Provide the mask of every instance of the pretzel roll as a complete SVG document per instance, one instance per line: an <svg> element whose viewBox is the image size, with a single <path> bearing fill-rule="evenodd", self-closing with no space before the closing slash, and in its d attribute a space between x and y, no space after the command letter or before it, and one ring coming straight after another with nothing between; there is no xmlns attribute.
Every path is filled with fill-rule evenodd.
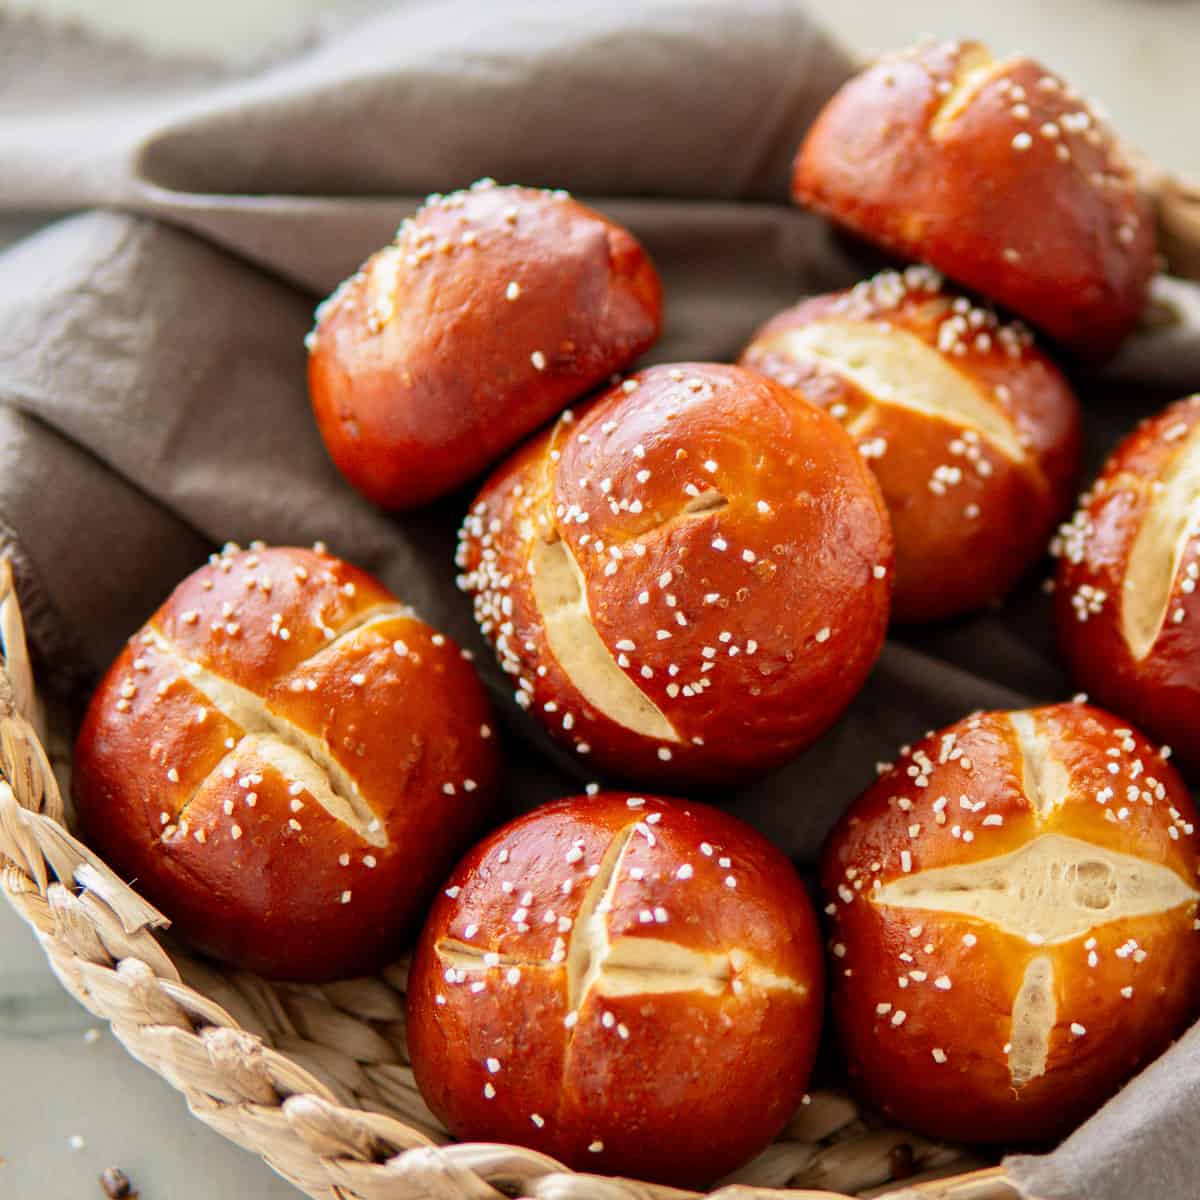
<svg viewBox="0 0 1200 1200"><path fill-rule="evenodd" d="M403 223L394 242L374 255L318 309L316 330L309 336L309 387L318 426L332 459L351 484L377 504L392 510L422 504L466 482L549 418L630 363L658 339L662 317L662 288L652 263L632 234L560 192L498 186L486 179L468 190L431 198L415 217Z"/></svg>
<svg viewBox="0 0 1200 1200"><path fill-rule="evenodd" d="M1185 769L1200 777L1200 574L1200 397L1199 393L1177 403L1141 425L1116 449L1071 522L1063 526L1052 548L1059 558L1056 591L1059 644L1075 678L1097 699L1134 720L1175 749Z"/></svg>
<svg viewBox="0 0 1200 1200"><path fill-rule="evenodd" d="M875 471L889 509L896 540L896 574L892 616L903 621L938 619L976 608L1003 595L1042 553L1055 524L1070 504L1078 472L1082 441L1079 406L1068 384L1020 325L999 323L994 313L946 290L940 276L927 268L911 267L902 273L887 271L847 292L815 297L779 314L757 333L740 360L791 387L841 421Z"/></svg>
<svg viewBox="0 0 1200 1200"><path fill-rule="evenodd" d="M490 836L461 862L433 907L414 957L408 985L408 1044L416 1081L431 1110L460 1138L527 1145L576 1168L700 1187L739 1165L775 1138L801 1099L816 1052L823 1007L823 973L818 930L806 891L787 858L743 822L703 805L616 793L560 800L522 817Z"/></svg>
<svg viewBox="0 0 1200 1200"><path fill-rule="evenodd" d="M929 1136L974 1142L1043 1142L1059 1137L1097 1108L1137 1069L1162 1051L1194 1012L1200 980L1200 936L1196 932L1198 850L1193 804L1179 775L1143 736L1111 714L1077 703L1011 712L976 714L909 747L845 814L826 846L821 872L831 931L832 1009L857 1090L885 1112Z"/></svg>
<svg viewBox="0 0 1200 1200"><path fill-rule="evenodd" d="M908 52L884 58L844 85L825 107L797 154L793 177L793 198L898 255L927 262L958 282L1009 309L1082 356L1101 359L1111 355L1136 324L1145 303L1156 254L1153 214L1109 129L1076 91L1035 61L1023 57L996 59L978 42L924 43Z"/></svg>
<svg viewBox="0 0 1200 1200"><path fill-rule="evenodd" d="M414 616L372 577L321 550L229 547L184 581L115 661L92 699L75 750L73 788L85 841L170 919L176 930L196 947L243 969L298 980L325 980L374 971L396 954L444 872L477 831L493 795L498 766L489 705L471 666L453 644Z"/></svg>
<svg viewBox="0 0 1200 1200"><path fill-rule="evenodd" d="M892 554L890 527L877 484L850 439L832 418L766 377L734 367L694 363L650 368L605 391L577 417L570 412L499 468L482 490L463 527L459 563L483 633L494 643L502 667L517 679L516 700L572 751L623 777L702 786L755 776L791 758L833 723L863 683L882 645L888 617Z"/></svg>

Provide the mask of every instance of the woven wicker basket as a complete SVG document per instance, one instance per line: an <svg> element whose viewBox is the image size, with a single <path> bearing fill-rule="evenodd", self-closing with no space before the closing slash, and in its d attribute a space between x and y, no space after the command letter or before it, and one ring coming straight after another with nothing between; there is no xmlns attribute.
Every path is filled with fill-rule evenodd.
<svg viewBox="0 0 1200 1200"><path fill-rule="evenodd" d="M163 941L168 922L68 832L64 803L68 743L48 731L33 683L20 611L9 563L0 559L0 861L6 898L34 930L59 981L91 1012L106 1021L129 1052L182 1091L193 1114L263 1160L307 1194L320 1200L496 1200L517 1195L549 1200L663 1200L690 1194L655 1185L574 1173L540 1153L498 1144L452 1144L417 1092L406 1055L403 999L408 965L401 961L375 977L318 986L283 985L198 962ZM961 1152L869 1121L844 1094L821 1091L800 1108L779 1141L727 1182L738 1197L767 1196L771 1187L814 1187L828 1193L977 1200L1009 1200L1014 1194L994 1170L940 1180L977 1163ZM925 1179L897 1193L884 1187L901 1166ZM788 1191L794 1200L817 1192Z"/></svg>
<svg viewBox="0 0 1200 1200"><path fill-rule="evenodd" d="M492 1200L518 1196L549 1200L681 1200L693 1194L640 1182L574 1173L546 1156L520 1148L489 1144L454 1144L420 1099L406 1057L403 998L408 965L401 961L375 977L318 986L281 985L195 961L164 938L168 922L71 835L64 803L69 757L62 729L48 728L34 686L19 607L8 562L0 559L0 863L7 900L34 930L58 979L90 1012L107 1021L129 1052L183 1092L192 1114L262 1159L307 1194L320 1200ZM1017 1194L997 1167L984 1167L964 1151L888 1127L836 1091L809 1096L776 1143L728 1180L717 1194L730 1199L872 1196L897 1200L1012 1200ZM1158 200L1162 243L1176 273L1200 279L1200 192L1141 163L1145 186Z"/></svg>

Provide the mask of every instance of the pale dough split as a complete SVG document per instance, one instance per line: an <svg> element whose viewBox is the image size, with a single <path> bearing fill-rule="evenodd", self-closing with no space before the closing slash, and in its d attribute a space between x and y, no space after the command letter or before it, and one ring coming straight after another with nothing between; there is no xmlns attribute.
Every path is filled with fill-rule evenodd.
<svg viewBox="0 0 1200 1200"><path fill-rule="evenodd" d="M870 900L878 905L946 912L976 918L1039 945L1065 942L1091 932L1097 926L1128 918L1164 913L1196 899L1200 895L1169 867L1053 832L1033 839L1016 851L980 861L936 868L894 879L873 893Z"/></svg>
<svg viewBox="0 0 1200 1200"><path fill-rule="evenodd" d="M570 550L561 538L550 543L535 537L531 551L530 564L535 602L540 611L550 650L585 701L610 720L634 732L657 741L677 742L681 739L665 715L619 667L593 625L587 599L586 582Z"/></svg>
<svg viewBox="0 0 1200 1200"><path fill-rule="evenodd" d="M1030 713L1016 711L1009 713L1009 720L1017 736L1023 762L1023 786L1026 794L1038 815L1044 817L1049 815L1066 800L1070 787L1070 776L1065 766L1052 752L1047 738L1038 731L1035 719Z"/></svg>
<svg viewBox="0 0 1200 1200"><path fill-rule="evenodd" d="M777 333L765 344L772 352L813 360L844 376L878 402L938 417L975 431L1009 459L1023 465L1027 456L1010 421L968 378L944 360L944 356L914 334L894 326L885 328L873 322L832 319Z"/></svg>
<svg viewBox="0 0 1200 1200"><path fill-rule="evenodd" d="M156 652L173 662L182 677L229 720L240 727L245 735L237 748L249 751L289 779L300 783L328 813L351 828L367 843L382 848L390 843L385 829L361 793L356 781L334 757L327 743L270 710L262 697L205 668L185 656L157 630L150 630L150 640Z"/></svg>
<svg viewBox="0 0 1200 1200"><path fill-rule="evenodd" d="M942 97L929 123L929 135L936 140L946 137L952 125L991 80L1007 71L1014 60L996 60L983 46L975 45L964 49L959 58L954 79L950 90Z"/></svg>
<svg viewBox="0 0 1200 1200"><path fill-rule="evenodd" d="M638 827L635 822L621 830L611 841L601 861L599 870L578 909L567 954L567 989L569 1010L577 1010L604 968L611 947L608 934L607 919L619 881L620 865Z"/></svg>
<svg viewBox="0 0 1200 1200"><path fill-rule="evenodd" d="M1013 1087L1019 1089L1045 1073L1051 1033L1057 1018L1053 965L1048 957L1040 956L1030 960L1013 1006L1010 1037L1009 1070Z"/></svg>
<svg viewBox="0 0 1200 1200"><path fill-rule="evenodd" d="M1128 560L1121 598L1121 623L1123 635L1133 657L1140 661L1150 653L1166 619L1175 580L1183 556L1200 519L1200 429L1199 425L1182 444L1161 480L1161 491L1151 488L1148 495L1148 510L1136 537Z"/></svg>

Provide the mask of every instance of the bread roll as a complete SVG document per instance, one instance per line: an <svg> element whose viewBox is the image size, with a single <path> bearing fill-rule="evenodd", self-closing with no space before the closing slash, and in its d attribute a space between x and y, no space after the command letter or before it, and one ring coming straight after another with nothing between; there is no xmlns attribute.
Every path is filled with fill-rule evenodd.
<svg viewBox="0 0 1200 1200"><path fill-rule="evenodd" d="M75 750L73 789L85 841L171 919L176 930L195 946L239 968L296 980L333 979L376 970L398 952L441 876L478 830L494 794L499 760L489 705L472 668L450 641L419 620L369 575L322 551L230 547L184 581L117 658L92 699Z"/></svg>
<svg viewBox="0 0 1200 1200"><path fill-rule="evenodd" d="M785 857L748 826L716 810L688 802L610 793L563 800L536 810L491 835L462 861L439 896L418 944L408 982L408 1044L416 1080L428 1105L458 1138L528 1145L580 1170L621 1174L687 1186L703 1186L746 1160L776 1136L801 1099L816 1050L823 1005L823 975L817 926L803 885Z"/></svg>
<svg viewBox="0 0 1200 1200"><path fill-rule="evenodd" d="M1200 596L1196 592L1200 569L1200 393L1175 404L1142 425L1116 449L1070 523L1063 527L1053 547L1059 558L1056 590L1059 644L1076 679L1094 698L1131 718L1175 749L1182 764L1200 780Z"/></svg>
<svg viewBox="0 0 1200 1200"><path fill-rule="evenodd" d="M855 802L834 831L823 854L822 881L830 924L832 1008L855 1088L891 1117L929 1136L973 1142L1043 1142L1061 1136L1102 1104L1136 1069L1160 1053L1195 1011L1200 990L1200 935L1196 931L1198 848L1193 804L1179 775L1147 740L1122 719L1079 703L1016 712L977 714L919 741Z"/></svg>
<svg viewBox="0 0 1200 1200"><path fill-rule="evenodd" d="M397 509L420 505L468 481L549 418L623 368L657 340L662 320L662 290L652 263L630 233L560 192L498 186L486 179L466 191L431 198L415 217L403 223L395 241L370 258L318 311L317 325L309 340L309 387L318 426L332 459L351 484L382 508Z"/></svg>
<svg viewBox="0 0 1200 1200"><path fill-rule="evenodd" d="M742 364L764 372L832 413L852 435L880 481L896 537L896 576L892 617L903 622L955 616L1002 597L1045 551L1046 541L1074 495L1082 443L1079 404L1065 379L1019 324L1000 323L994 313L947 289L937 272L912 266L903 272L887 271L849 291L812 298L777 315L756 334L741 358Z"/></svg>
<svg viewBox="0 0 1200 1200"><path fill-rule="evenodd" d="M844 85L823 110L795 158L793 198L904 258L927 262L959 283L1005 307L1082 356L1098 359L1109 357L1138 322L1157 255L1153 215L1115 138L1093 108L1059 77L1028 57L996 59L977 41L923 44L902 54L887 56Z"/></svg>
<svg viewBox="0 0 1200 1200"><path fill-rule="evenodd" d="M585 762L627 778L701 787L752 777L790 759L832 725L861 686L882 646L888 617L892 559L891 531L878 486L850 438L831 417L760 374L712 363L652 367L607 390L578 414L570 413L503 464L485 485L464 524L460 548L461 584L473 597L476 617L517 686L515 699Z"/></svg>

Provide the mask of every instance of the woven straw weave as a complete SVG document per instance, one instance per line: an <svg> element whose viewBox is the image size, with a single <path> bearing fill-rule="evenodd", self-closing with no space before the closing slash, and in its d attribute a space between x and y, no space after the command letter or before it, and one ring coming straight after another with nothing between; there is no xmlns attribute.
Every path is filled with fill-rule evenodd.
<svg viewBox="0 0 1200 1200"><path fill-rule="evenodd" d="M163 939L168 922L67 831L64 804L67 756L47 733L31 673L20 612L8 562L0 559L0 864L6 898L35 932L59 981L91 1012L107 1022L128 1051L183 1093L193 1114L264 1161L317 1200L495 1200L517 1196L548 1200L681 1200L693 1194L661 1186L575 1173L533 1150L489 1144L453 1144L419 1097L407 1059L404 1025L405 963L397 963L377 976L320 986L279 985L192 959ZM779 1140L715 1193L729 1200L874 1195L896 1200L1009 1200L1015 1194L995 1169L953 1175L977 1164L961 1152L867 1120L842 1093L818 1092L800 1108ZM899 1161L920 1173L901 1186L890 1182Z"/></svg>

